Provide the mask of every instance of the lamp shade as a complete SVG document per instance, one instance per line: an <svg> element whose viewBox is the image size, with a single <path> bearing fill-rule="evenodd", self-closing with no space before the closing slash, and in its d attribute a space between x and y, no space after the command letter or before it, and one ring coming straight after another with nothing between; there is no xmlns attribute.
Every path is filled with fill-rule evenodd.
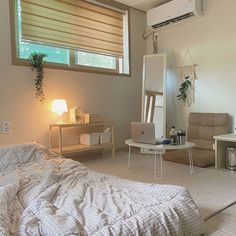
<svg viewBox="0 0 236 236"><path fill-rule="evenodd" d="M52 103L52 112L54 112L58 114L60 116L65 112L67 112L68 111L67 104L65 99L54 99Z"/></svg>

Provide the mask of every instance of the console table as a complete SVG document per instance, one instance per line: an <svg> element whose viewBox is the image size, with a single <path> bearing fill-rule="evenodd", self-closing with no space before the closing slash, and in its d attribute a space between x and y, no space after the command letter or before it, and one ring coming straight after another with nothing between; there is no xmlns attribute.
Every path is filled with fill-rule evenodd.
<svg viewBox="0 0 236 236"><path fill-rule="evenodd" d="M112 149L112 155L113 159L115 156L115 152L114 133L114 123L109 121L105 122L91 123L65 123L59 124L61 123L50 124L49 127L50 134L50 138L49 142L51 151L62 155L65 154L79 153L83 152L84 153L90 151L94 151L108 149ZM100 144L94 145L86 145L80 144L70 145L64 146L62 141L63 133L63 129L70 128L80 128L93 127L95 126L99 127L106 126L107 126L111 128L111 143ZM52 134L53 128L57 128L58 130L58 147L52 147L52 138L53 138Z"/></svg>
<svg viewBox="0 0 236 236"><path fill-rule="evenodd" d="M140 148L149 149L153 151L155 160L154 170L155 172L155 178L157 177L156 173L157 155L161 156L160 157L161 176L160 174L161 180L163 176L162 173L163 168L162 163L162 156L165 152L167 150L176 150L187 149L188 151L189 156L189 160L190 174L192 175L194 172L193 160L192 153L192 149L195 145L194 143L188 142L187 142L183 145L162 145L164 144L156 145L151 144L137 143L132 140L133 139L129 139L124 142L129 146L128 163L128 169L130 166L131 148L132 147L136 147Z"/></svg>
<svg viewBox="0 0 236 236"><path fill-rule="evenodd" d="M221 168L225 168L226 166L226 148L230 146L236 146L236 134L235 136L232 132L231 134L219 135L213 137L215 140L215 148L214 146L215 152L215 168L219 169Z"/></svg>

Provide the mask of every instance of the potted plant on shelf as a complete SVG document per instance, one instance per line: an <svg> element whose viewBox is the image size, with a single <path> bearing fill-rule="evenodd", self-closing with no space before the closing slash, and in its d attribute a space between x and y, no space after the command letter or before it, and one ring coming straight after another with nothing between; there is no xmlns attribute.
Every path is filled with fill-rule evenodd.
<svg viewBox="0 0 236 236"><path fill-rule="evenodd" d="M36 75L34 79L35 83L35 90L36 88L35 95L36 99L37 99L42 103L43 103L45 99L44 90L44 69L43 64L44 66L45 59L47 56L47 54L43 53L34 52L29 55L28 60L30 63L32 72L33 71L35 71Z"/></svg>

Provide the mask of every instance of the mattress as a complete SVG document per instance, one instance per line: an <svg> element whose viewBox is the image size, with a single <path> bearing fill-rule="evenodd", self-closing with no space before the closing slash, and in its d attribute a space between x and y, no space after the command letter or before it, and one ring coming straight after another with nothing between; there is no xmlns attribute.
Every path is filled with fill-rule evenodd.
<svg viewBox="0 0 236 236"><path fill-rule="evenodd" d="M52 154L44 146L34 143L23 144L0 148L0 235L44 235L48 236L55 235L140 235L202 235L204 231L204 225L197 208L189 193L185 188L178 186L162 185L130 181L96 172L90 170L79 162L68 159Z"/></svg>

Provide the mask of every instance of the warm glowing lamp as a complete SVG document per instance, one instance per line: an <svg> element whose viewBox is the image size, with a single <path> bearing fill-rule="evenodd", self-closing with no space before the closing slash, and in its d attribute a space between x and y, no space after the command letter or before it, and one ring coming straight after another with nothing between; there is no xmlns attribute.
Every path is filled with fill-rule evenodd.
<svg viewBox="0 0 236 236"><path fill-rule="evenodd" d="M60 117L64 112L68 112L67 104L65 99L54 99L52 103L52 112L54 112L58 114Z"/></svg>

